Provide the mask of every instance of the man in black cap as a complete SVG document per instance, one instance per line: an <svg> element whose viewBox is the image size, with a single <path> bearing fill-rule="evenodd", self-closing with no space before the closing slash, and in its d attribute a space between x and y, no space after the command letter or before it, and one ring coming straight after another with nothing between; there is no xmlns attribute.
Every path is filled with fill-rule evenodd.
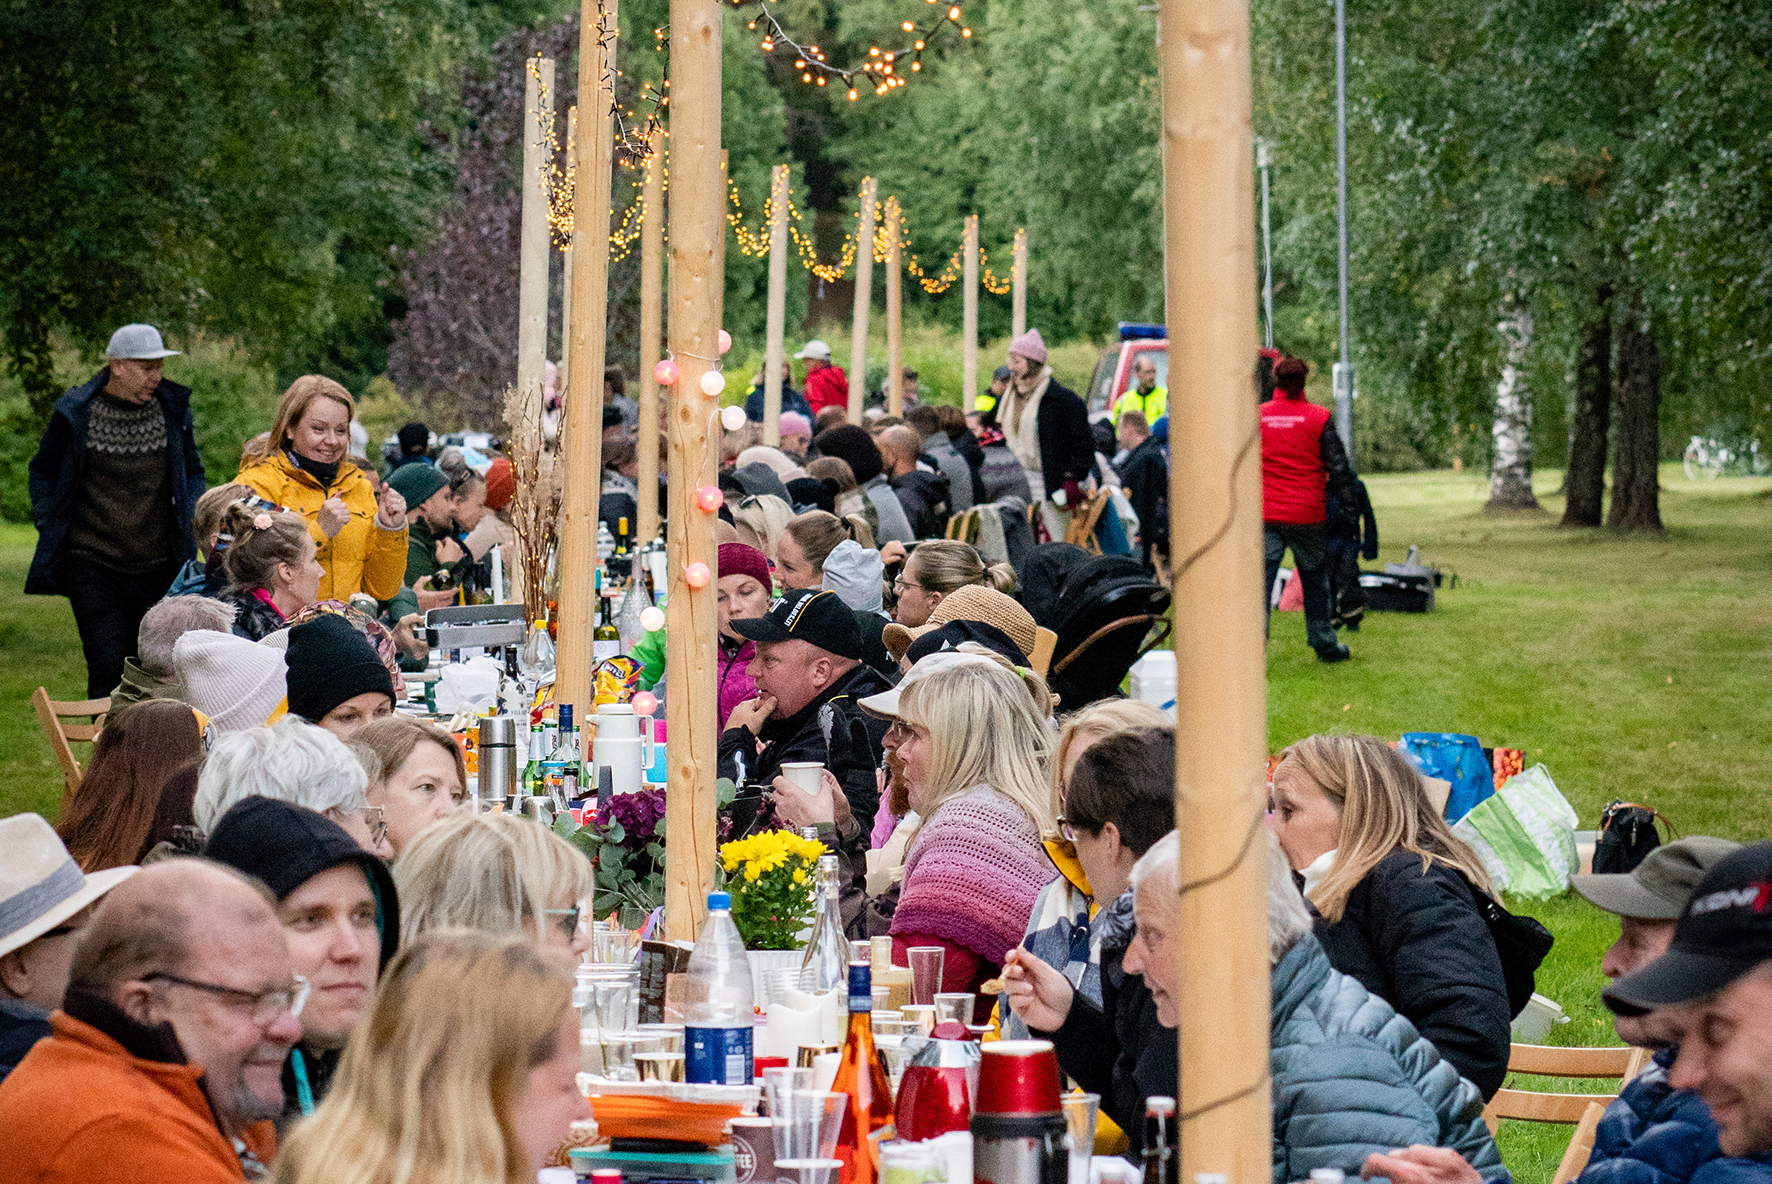
<svg viewBox="0 0 1772 1184"><path fill-rule="evenodd" d="M378 977L398 947L399 913L394 881L384 864L327 817L290 803L251 796L235 804L217 823L204 854L263 882L273 895L295 972L307 979L311 990L300 1016L301 1038L285 1062L283 1076L285 1107L277 1123L279 1130L312 1111L325 1094L342 1051L357 1020L371 1009Z"/></svg>
<svg viewBox="0 0 1772 1184"><path fill-rule="evenodd" d="M719 773L739 784L772 784L786 762L815 762L824 765L837 779L855 817L871 820L879 802L876 776L886 724L860 711L856 700L888 689L885 679L862 662L862 639L853 613L834 592L802 588L780 599L765 617L730 622L732 629L756 643L757 654L747 671L761 693L734 709L719 742Z"/></svg>

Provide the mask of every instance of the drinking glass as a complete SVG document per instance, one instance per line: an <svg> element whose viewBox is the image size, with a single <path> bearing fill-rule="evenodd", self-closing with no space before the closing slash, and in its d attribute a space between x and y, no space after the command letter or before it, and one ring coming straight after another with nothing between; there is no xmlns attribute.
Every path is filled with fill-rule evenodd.
<svg viewBox="0 0 1772 1184"><path fill-rule="evenodd" d="M971 992L937 993L933 999L936 1023L956 1022L964 1026L971 1025L975 1002L975 997Z"/></svg>
<svg viewBox="0 0 1772 1184"><path fill-rule="evenodd" d="M908 953L908 961L912 976L912 986L913 1002L920 1005L932 1005L941 983L945 954L944 947L912 947Z"/></svg>
<svg viewBox="0 0 1772 1184"><path fill-rule="evenodd" d="M796 1088L787 1096L785 1120L775 1126L777 1163L786 1160L829 1159L834 1156L844 1113L849 1099L847 1094Z"/></svg>
<svg viewBox="0 0 1772 1184"><path fill-rule="evenodd" d="M763 1088L771 1117L778 1123L785 1123L788 1111L788 1099L794 1092L811 1090L813 1081L813 1069L802 1068L770 1067L763 1070Z"/></svg>
<svg viewBox="0 0 1772 1184"><path fill-rule="evenodd" d="M1062 1103L1071 1142L1069 1162L1069 1181L1073 1184L1088 1184L1101 1096L1093 1093L1072 1093L1063 1096Z"/></svg>

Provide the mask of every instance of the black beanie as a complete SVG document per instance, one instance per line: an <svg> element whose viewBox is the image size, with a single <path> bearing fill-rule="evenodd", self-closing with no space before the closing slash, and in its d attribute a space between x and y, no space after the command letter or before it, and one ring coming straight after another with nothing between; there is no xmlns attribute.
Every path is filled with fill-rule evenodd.
<svg viewBox="0 0 1772 1184"><path fill-rule="evenodd" d="M376 691L394 700L391 675L367 640L343 616L329 613L291 629L286 653L287 675L287 703L289 712L317 724L332 709L358 695Z"/></svg>
<svg viewBox="0 0 1772 1184"><path fill-rule="evenodd" d="M362 868L376 896L381 934L380 964L383 968L396 951L400 927L396 888L386 866L376 856L360 847L341 827L323 815L292 803L251 795L235 804L216 822L204 854L263 882L279 903L312 878L336 866L352 864Z"/></svg>
<svg viewBox="0 0 1772 1184"><path fill-rule="evenodd" d="M843 424L819 433L814 442L821 455L840 458L849 464L858 484L864 484L883 471L883 462L875 441L863 427L851 424Z"/></svg>

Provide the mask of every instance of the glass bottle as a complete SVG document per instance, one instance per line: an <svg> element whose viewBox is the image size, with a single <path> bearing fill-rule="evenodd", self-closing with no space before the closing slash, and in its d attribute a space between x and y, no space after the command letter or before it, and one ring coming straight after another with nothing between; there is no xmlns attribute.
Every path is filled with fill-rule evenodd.
<svg viewBox="0 0 1772 1184"><path fill-rule="evenodd" d="M834 855L819 856L817 871L817 911L800 969L799 986L802 991L841 990L845 984L849 963L849 944L842 930L838 858Z"/></svg>
<svg viewBox="0 0 1772 1184"><path fill-rule="evenodd" d="M599 597L600 602L598 622L593 633L593 662L599 662L620 656L621 645L619 632L614 622L612 608L614 599L612 590L605 589Z"/></svg>
<svg viewBox="0 0 1772 1184"><path fill-rule="evenodd" d="M1175 1145L1177 1133L1174 1121L1176 1102L1172 1097L1152 1096L1147 1098L1143 1144L1143 1171L1142 1184L1178 1184L1179 1163Z"/></svg>
<svg viewBox="0 0 1772 1184"><path fill-rule="evenodd" d="M574 708L572 704L560 704L557 709L559 730L556 744L543 763L544 795L556 799L556 809L565 810L565 804L577 796L579 768L576 731L574 725Z"/></svg>
<svg viewBox="0 0 1772 1184"><path fill-rule="evenodd" d="M523 773L522 784L525 796L540 796L546 793L543 768L547 755L545 731L539 727L533 727L529 734L528 760ZM513 805L506 807L514 812L520 807Z"/></svg>
<svg viewBox="0 0 1772 1184"><path fill-rule="evenodd" d="M873 1039L871 1014L872 1006L870 967L865 963L849 963L848 968L848 1029L831 1091L849 1095L835 1151L842 1165L839 1175L840 1184L874 1184L879 1177L878 1158L880 1140L892 1138L893 1104L889 1080Z"/></svg>

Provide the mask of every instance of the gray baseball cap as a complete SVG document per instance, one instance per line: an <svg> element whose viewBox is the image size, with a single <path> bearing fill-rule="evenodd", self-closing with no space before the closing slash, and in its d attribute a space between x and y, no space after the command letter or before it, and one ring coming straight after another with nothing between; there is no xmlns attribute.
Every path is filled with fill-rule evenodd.
<svg viewBox="0 0 1772 1184"><path fill-rule="evenodd" d="M1691 836L1654 848L1637 868L1626 874L1591 874L1573 876L1573 888L1593 904L1613 914L1641 919L1678 920L1704 874L1742 846L1739 842L1708 836Z"/></svg>
<svg viewBox="0 0 1772 1184"><path fill-rule="evenodd" d="M123 326L114 332L107 347L106 357L114 359L149 360L179 355L181 351L166 350L159 329L147 324L136 323Z"/></svg>

